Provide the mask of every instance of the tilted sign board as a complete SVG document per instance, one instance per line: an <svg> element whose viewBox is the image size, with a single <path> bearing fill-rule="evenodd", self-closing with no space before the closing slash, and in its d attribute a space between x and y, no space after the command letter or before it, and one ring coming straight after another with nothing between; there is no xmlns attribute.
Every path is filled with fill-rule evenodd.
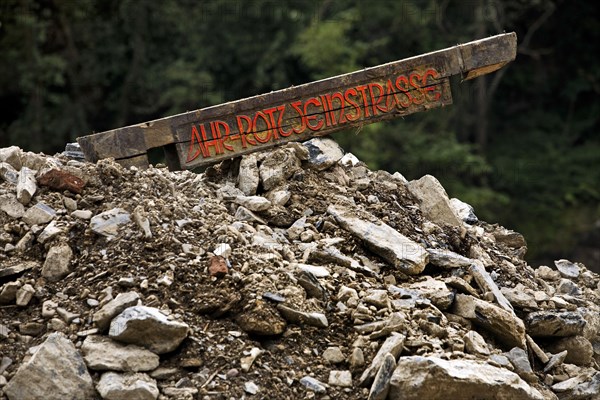
<svg viewBox="0 0 600 400"><path fill-rule="evenodd" d="M470 79L497 70L516 57L516 34L509 33L390 63L266 94L193 111L141 124L77 138L88 160L95 161L101 158L113 157L124 165L147 166L147 151L151 148L165 146L171 167L189 169L268 148L291 141L301 141L347 128L399 117L453 103L448 79L454 75L461 75L463 79Z"/></svg>

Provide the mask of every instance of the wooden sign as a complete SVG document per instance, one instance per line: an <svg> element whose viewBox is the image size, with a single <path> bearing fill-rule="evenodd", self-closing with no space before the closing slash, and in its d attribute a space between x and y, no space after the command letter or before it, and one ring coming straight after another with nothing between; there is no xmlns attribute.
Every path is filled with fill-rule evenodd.
<svg viewBox="0 0 600 400"><path fill-rule="evenodd" d="M495 71L514 59L516 55L516 33L495 36L434 52L310 83L144 123L83 137L77 139L87 159L94 162L102 158L113 157L123 165L135 165L143 167L148 165L147 150L164 146L170 169L189 169L261 150L292 141L304 141L316 136L323 136L339 130L398 117L447 105L453 102L448 78L459 74L465 80Z"/></svg>

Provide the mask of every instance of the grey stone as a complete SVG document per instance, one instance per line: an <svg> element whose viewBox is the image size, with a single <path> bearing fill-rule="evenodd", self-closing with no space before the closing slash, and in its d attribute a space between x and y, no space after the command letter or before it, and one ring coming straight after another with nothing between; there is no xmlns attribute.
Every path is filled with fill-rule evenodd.
<svg viewBox="0 0 600 400"><path fill-rule="evenodd" d="M550 371L554 368L561 365L564 361L568 353L568 350L564 350L559 353L553 355L545 366L543 370L544 373L548 373Z"/></svg>
<svg viewBox="0 0 600 400"><path fill-rule="evenodd" d="M35 294L35 289L29 284L25 284L17 290L16 297L16 304L23 307L28 305L33 296L34 292Z"/></svg>
<svg viewBox="0 0 600 400"><path fill-rule="evenodd" d="M525 317L525 322L528 334L533 337L562 337L573 336L582 334L586 323L585 319L578 312L563 312L549 310L545 311L538 311L530 313Z"/></svg>
<svg viewBox="0 0 600 400"><path fill-rule="evenodd" d="M449 225L458 227L462 226L462 221L456 217L450 205L450 201L445 190L436 178L430 175L426 175L418 180L411 181L406 185L412 195L417 198L421 212L431 221L437 224L444 223Z"/></svg>
<svg viewBox="0 0 600 400"><path fill-rule="evenodd" d="M42 307L42 312L41 310L42 317L48 319L54 317L57 307L58 309L58 304L55 302L51 300L47 300L43 302Z"/></svg>
<svg viewBox="0 0 600 400"><path fill-rule="evenodd" d="M328 383L330 386L345 387L352 387L352 375L350 371L346 370L332 370L329 374Z"/></svg>
<svg viewBox="0 0 600 400"><path fill-rule="evenodd" d="M597 372L590 377L588 376L578 376L559 383L552 386L552 390L558 393L560 400L597 400L600 396L600 372Z"/></svg>
<svg viewBox="0 0 600 400"><path fill-rule="evenodd" d="M37 237L37 241L43 244L51 240L57 236L63 233L63 229L58 226L57 225L55 220L54 220L49 223Z"/></svg>
<svg viewBox="0 0 600 400"><path fill-rule="evenodd" d="M336 347L329 347L324 351L322 355L323 359L329 363L333 364L337 364L342 362L346 359L344 355L339 347L335 346Z"/></svg>
<svg viewBox="0 0 600 400"><path fill-rule="evenodd" d="M251 211L246 208L242 206L239 206L236 211L235 216L236 219L240 221L251 222L259 223L260 224L265 225L266 223L263 219L259 217Z"/></svg>
<svg viewBox="0 0 600 400"><path fill-rule="evenodd" d="M516 373L527 382L532 383L536 382L537 378L532 369L531 365L529 361L528 354L525 350L518 347L515 347L508 352L503 354L509 359L513 366Z"/></svg>
<svg viewBox="0 0 600 400"><path fill-rule="evenodd" d="M13 166L8 163L4 162L0 162L0 178L1 178L8 182L12 184L17 184L18 180L19 173L18 172Z"/></svg>
<svg viewBox="0 0 600 400"><path fill-rule="evenodd" d="M452 268L469 267L473 262L473 260L469 258L456 253L449 250L428 248L427 251L429 255L429 263L435 266L446 268Z"/></svg>
<svg viewBox="0 0 600 400"><path fill-rule="evenodd" d="M381 221L377 224L360 219L356 214L349 209L338 205L330 205L326 211L333 216L341 226L366 243L367 247L379 255L395 267L399 268L403 272L410 275L415 275L421 273L425 267L428 261L428 253L421 245L409 239Z"/></svg>
<svg viewBox="0 0 600 400"><path fill-rule="evenodd" d="M539 266L535 271L536 277L549 281L554 281L560 279L561 276L559 272L550 268L546 266Z"/></svg>
<svg viewBox="0 0 600 400"><path fill-rule="evenodd" d="M344 153L340 146L334 140L327 138L314 138L302 144L308 149L309 155L308 162L311 166L320 171L327 169L337 163L343 157Z"/></svg>
<svg viewBox="0 0 600 400"><path fill-rule="evenodd" d="M162 354L174 351L188 335L189 327L186 323L170 320L156 308L141 306L134 306L126 309L111 321L109 332L110 337L121 342L133 344L144 347L158 354Z"/></svg>
<svg viewBox="0 0 600 400"><path fill-rule="evenodd" d="M278 206L284 206L289 200L291 196L291 193L287 190L274 190L265 194L265 196L273 205Z"/></svg>
<svg viewBox="0 0 600 400"><path fill-rule="evenodd" d="M537 309L537 303L533 294L530 294L531 290L527 288L521 284L517 284L515 288L502 287L500 290L504 296L514 307L532 309Z"/></svg>
<svg viewBox="0 0 600 400"><path fill-rule="evenodd" d="M435 306L442 310L445 310L449 308L454 300L455 295L453 291L448 288L444 282L432 278L426 275L425 280L411 284L408 289L418 292L423 297L430 300Z"/></svg>
<svg viewBox="0 0 600 400"><path fill-rule="evenodd" d="M390 354L396 359L400 354L405 341L406 336L395 332L388 337L379 349L372 361L370 365L363 373L359 379L359 385L365 387L371 385L377 373L381 367L387 355Z"/></svg>
<svg viewBox="0 0 600 400"><path fill-rule="evenodd" d="M256 194L260 179L259 171L257 163L257 154L249 154L243 156L240 162L238 178L238 187L247 197Z"/></svg>
<svg viewBox="0 0 600 400"><path fill-rule="evenodd" d="M244 391L252 395L253 395L259 392L259 388L253 381L249 381L244 383Z"/></svg>
<svg viewBox="0 0 600 400"><path fill-rule="evenodd" d="M323 383L316 379L310 376L305 376L299 380L300 384L302 385L309 390L310 390L316 393L326 393L327 389L325 385Z"/></svg>
<svg viewBox="0 0 600 400"><path fill-rule="evenodd" d="M484 339L478 332L472 330L463 335L463 340L465 344L465 352L476 355L480 354L481 355L489 355L490 353L489 349Z"/></svg>
<svg viewBox="0 0 600 400"><path fill-rule="evenodd" d="M349 358L349 363L352 369L353 368L358 368L364 365L365 363L363 350L359 347L355 347L352 352L352 353Z"/></svg>
<svg viewBox="0 0 600 400"><path fill-rule="evenodd" d="M89 220L91 219L93 214L92 213L90 210L76 210L71 213L71 215L72 217L85 220Z"/></svg>
<svg viewBox="0 0 600 400"><path fill-rule="evenodd" d="M24 261L12 266L0 269L0 278L9 278L14 276L19 275L26 271L37 268L40 265L34 261Z"/></svg>
<svg viewBox="0 0 600 400"><path fill-rule="evenodd" d="M525 331L525 327L522 320L517 317L513 314L499 307L469 295L457 294L452 309L452 313L462 317L484 328L493 333L503 342L508 346L515 347L525 348L526 344Z"/></svg>
<svg viewBox="0 0 600 400"><path fill-rule="evenodd" d="M583 366L587 366L591 364L593 359L594 353L593 346L589 340L582 336L570 336L558 340L547 345L546 349L552 353L559 353L566 350L568 352L564 361L567 363Z"/></svg>
<svg viewBox="0 0 600 400"><path fill-rule="evenodd" d="M581 290L577 284L569 279L561 279L555 291L559 294L563 294L573 296L580 296L581 294Z"/></svg>
<svg viewBox="0 0 600 400"><path fill-rule="evenodd" d="M117 235L119 227L130 222L130 214L126 211L120 208L113 208L113 209L103 212L91 218L90 227L94 232L107 238L111 238Z"/></svg>
<svg viewBox="0 0 600 400"><path fill-rule="evenodd" d="M339 161L340 164L346 167L353 167L360 163L360 161L354 154L348 152L348 153L344 154L344 155Z"/></svg>
<svg viewBox="0 0 600 400"><path fill-rule="evenodd" d="M373 383L370 390L368 400L385 400L388 396L390 385L390 380L393 374L396 367L396 359L394 355L387 353L384 357L383 361L379 370L376 375Z"/></svg>
<svg viewBox="0 0 600 400"><path fill-rule="evenodd" d="M37 190L37 184L34 171L26 167L22 167L20 171L16 189L16 195L17 199L21 204L26 205L29 203Z"/></svg>
<svg viewBox="0 0 600 400"><path fill-rule="evenodd" d="M17 281L13 282L8 282L1 287L0 294L0 304L8 304L16 300L16 296L18 291L21 286L21 283Z"/></svg>
<svg viewBox="0 0 600 400"><path fill-rule="evenodd" d="M325 328L329 326L329 324L325 315L321 313L315 312L304 312L293 309L282 304L278 304L277 308L283 317L283 318L292 323L300 325L305 324L322 328Z"/></svg>
<svg viewBox="0 0 600 400"><path fill-rule="evenodd" d="M98 383L97 389L104 400L157 400L159 392L155 379L150 378L147 374L139 373L132 373L120 374L113 372L105 372Z"/></svg>
<svg viewBox="0 0 600 400"><path fill-rule="evenodd" d="M0 149L0 162L4 163L8 163L13 168L18 171L22 168L22 160L21 162L22 150L17 146L12 146Z"/></svg>
<svg viewBox="0 0 600 400"><path fill-rule="evenodd" d="M81 348L84 359L88 367L93 370L132 371L130 372L149 371L156 369L159 365L159 356L152 352L141 347L133 345L124 345L108 338L96 335L91 335L86 337Z"/></svg>
<svg viewBox="0 0 600 400"><path fill-rule="evenodd" d="M500 290L490 275L485 269L482 262L476 259L470 267L470 271L478 285L484 292L491 292L493 295L497 303L505 310L513 314L514 316L514 310L511 304L505 297Z"/></svg>
<svg viewBox="0 0 600 400"><path fill-rule="evenodd" d="M259 168L259 172L264 190L270 190L283 184L300 167L301 163L297 157L294 150L289 148L284 149L279 149L272 152L269 155L261 164Z"/></svg>
<svg viewBox="0 0 600 400"><path fill-rule="evenodd" d="M12 194L5 194L0 196L0 209L5 213L12 218L16 219L20 218L24 215L25 211L25 207L19 202L17 200L16 196Z"/></svg>
<svg viewBox="0 0 600 400"><path fill-rule="evenodd" d="M330 271L326 267L320 266L316 266L307 264L299 263L291 263L290 266L292 268L296 268L303 271L313 274L316 278L322 278L330 276Z"/></svg>
<svg viewBox="0 0 600 400"><path fill-rule="evenodd" d="M4 389L5 393L10 400L29 400L33 399L56 400L75 399L79 400L96 399L92 381L81 356L70 340L61 333L52 333L38 348L31 358L20 366L15 375Z"/></svg>
<svg viewBox="0 0 600 400"><path fill-rule="evenodd" d="M537 390L531 387L516 374L505 369L493 366L484 362L469 360L445 360L434 357L411 356L400 358L391 379L388 400L417 400L426 399L430 400L463 399L493 400L500 399L523 400L544 400L544 396Z"/></svg>
<svg viewBox="0 0 600 400"><path fill-rule="evenodd" d="M272 206L271 202L267 199L261 196L237 196L234 200L234 202L248 209L248 210L256 212L268 210Z"/></svg>
<svg viewBox="0 0 600 400"><path fill-rule="evenodd" d="M366 303L374 306L378 308L386 308L390 303L387 290L377 289L368 290L362 300Z"/></svg>
<svg viewBox="0 0 600 400"><path fill-rule="evenodd" d="M51 281L57 281L69 274L71 261L73 256L73 252L67 244L62 244L51 247L47 255L41 272L42 276Z"/></svg>
<svg viewBox="0 0 600 400"><path fill-rule="evenodd" d="M505 245L512 248L517 249L527 246L526 242L522 234L513 231L499 226L493 233L494 238L497 242Z"/></svg>
<svg viewBox="0 0 600 400"><path fill-rule="evenodd" d="M80 315L81 314L72 312L62 307L56 307L56 312L65 322L69 324L73 322L76 319L80 317Z"/></svg>
<svg viewBox="0 0 600 400"><path fill-rule="evenodd" d="M317 278L314 274L308 271L302 271L298 274L297 279L298 283L306 292L307 297L311 298L315 298L321 300L325 300L327 293L325 289L320 283Z"/></svg>
<svg viewBox="0 0 600 400"><path fill-rule="evenodd" d="M559 273L564 277L570 279L577 279L580 274L580 267L576 264L564 259L559 259L561 260L553 261Z"/></svg>
<svg viewBox="0 0 600 400"><path fill-rule="evenodd" d="M474 210L472 206L456 198L452 198L450 201L450 206L456 216L464 222L471 225L477 223L478 219L474 212Z"/></svg>
<svg viewBox="0 0 600 400"><path fill-rule="evenodd" d="M113 318L129 307L137 305L139 298L139 294L133 291L131 292L121 293L107 303L99 310L93 314L93 321L99 329L103 330L107 328Z"/></svg>
<svg viewBox="0 0 600 400"><path fill-rule="evenodd" d="M306 217L301 217L292 224L286 231L289 239L291 240L295 240L299 239L301 234L306 228Z"/></svg>
<svg viewBox="0 0 600 400"><path fill-rule="evenodd" d="M55 218L56 214L55 210L45 204L40 202L33 206L28 209L22 217L22 221L31 226L36 225L41 225L45 224L49 222Z"/></svg>

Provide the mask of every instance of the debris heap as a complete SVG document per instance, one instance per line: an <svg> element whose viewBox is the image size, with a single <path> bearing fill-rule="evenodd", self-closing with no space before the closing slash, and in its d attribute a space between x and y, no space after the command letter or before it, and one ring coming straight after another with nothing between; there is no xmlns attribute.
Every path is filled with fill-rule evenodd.
<svg viewBox="0 0 600 400"><path fill-rule="evenodd" d="M599 277L580 264L564 260L534 269L525 262L526 243L521 234L478 220L469 204L449 198L439 182L431 175L409 182L399 173L372 171L330 139L315 139L224 162L201 173L173 172L159 165L145 170L123 168L109 159L90 164L61 155L51 157L11 147L0 150L0 400L107 399L391 399L591 399L600 397L600 304Z"/></svg>

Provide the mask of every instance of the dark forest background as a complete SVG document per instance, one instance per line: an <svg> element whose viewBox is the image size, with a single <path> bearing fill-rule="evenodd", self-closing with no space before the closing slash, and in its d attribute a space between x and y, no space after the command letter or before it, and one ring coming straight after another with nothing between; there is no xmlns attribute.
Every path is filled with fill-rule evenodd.
<svg viewBox="0 0 600 400"><path fill-rule="evenodd" d="M80 136L254 95L423 53L503 32L517 31L519 44L517 60L499 72L467 82L453 81L454 105L392 122L381 123L334 135L344 148L374 167L403 173L410 180L429 172L439 178L451 196L473 204L479 217L522 232L529 242L529 259L535 266L563 256L600 268L600 63L600 1L396 0L392 1L310 0L295 1L263 0L146 1L140 0L0 0L0 147L18 145L25 149L53 154Z"/></svg>

